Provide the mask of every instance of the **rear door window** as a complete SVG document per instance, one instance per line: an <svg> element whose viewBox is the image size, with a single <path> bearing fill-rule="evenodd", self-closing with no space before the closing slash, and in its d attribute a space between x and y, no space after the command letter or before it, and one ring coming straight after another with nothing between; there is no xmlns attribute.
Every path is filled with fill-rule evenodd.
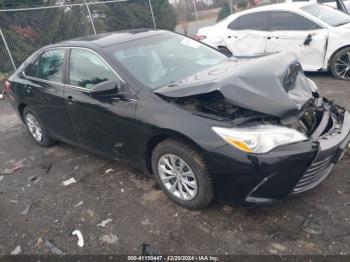
<svg viewBox="0 0 350 262"><path fill-rule="evenodd" d="M49 50L44 52L33 62L25 69L25 74L28 76L41 79L58 83L63 83L63 74L65 49L56 49L54 50Z"/></svg>
<svg viewBox="0 0 350 262"><path fill-rule="evenodd" d="M257 12L250 14L244 15L238 18L238 25L233 24L232 26L238 26L238 30L251 30L266 31L267 29L267 24L268 12Z"/></svg>

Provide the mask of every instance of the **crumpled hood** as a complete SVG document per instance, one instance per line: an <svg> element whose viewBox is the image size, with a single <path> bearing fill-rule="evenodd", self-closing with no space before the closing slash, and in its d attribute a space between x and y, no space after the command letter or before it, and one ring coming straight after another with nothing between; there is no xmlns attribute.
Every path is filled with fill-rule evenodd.
<svg viewBox="0 0 350 262"><path fill-rule="evenodd" d="M217 65L182 80L175 82L168 86L159 88L153 91L164 96L174 98L191 96L219 91L229 101L235 105L258 112L279 117L283 117L297 112L308 101L313 97L312 92L313 82L305 77L303 73L297 74L294 85L289 91L284 83L287 74L293 73L292 67L298 64L296 56L291 53L283 52L254 58L236 59L230 59Z"/></svg>

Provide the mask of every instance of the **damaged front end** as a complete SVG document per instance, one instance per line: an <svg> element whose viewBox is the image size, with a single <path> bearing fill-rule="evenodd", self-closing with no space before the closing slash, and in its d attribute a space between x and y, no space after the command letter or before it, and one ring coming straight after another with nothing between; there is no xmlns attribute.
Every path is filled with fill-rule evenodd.
<svg viewBox="0 0 350 262"><path fill-rule="evenodd" d="M222 148L208 155L208 160L214 166L226 166L212 171L217 173L217 184L220 189L219 196L223 201L229 202L233 199L241 198L243 203L262 203L271 202L284 197L289 194L301 193L314 187L324 180L344 153L350 138L350 118L348 112L325 98L321 97L314 82L306 78L300 65L294 56L283 54L274 55L248 60L232 60L225 64L180 81L175 82L168 86L154 91L164 99L198 116L219 121L225 122L225 127L216 126L212 127L213 131L223 138L228 144L239 150L235 153L231 153L229 148ZM239 170L233 170L236 166L240 166ZM231 188L226 185L237 185Z"/></svg>

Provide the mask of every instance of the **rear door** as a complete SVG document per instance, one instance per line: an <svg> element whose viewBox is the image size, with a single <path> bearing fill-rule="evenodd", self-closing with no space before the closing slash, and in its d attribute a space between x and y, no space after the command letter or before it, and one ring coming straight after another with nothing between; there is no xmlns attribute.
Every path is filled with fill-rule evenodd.
<svg viewBox="0 0 350 262"><path fill-rule="evenodd" d="M69 56L68 77L68 85L66 89L66 102L65 106L70 117L79 143L84 146L114 158L120 158L133 161L133 151L136 147L136 140L135 115L137 102L136 98L126 86L121 79L102 57L90 49L72 48ZM117 92L99 96L91 94L90 90L95 86L103 81L115 81L118 86Z"/></svg>
<svg viewBox="0 0 350 262"><path fill-rule="evenodd" d="M268 35L267 28L267 24L268 12L258 12L250 14L244 15L239 17L229 24L228 29L230 31L225 38L225 44L235 56L249 56L261 54L265 53L266 49L266 43Z"/></svg>
<svg viewBox="0 0 350 262"><path fill-rule="evenodd" d="M267 52L292 51L296 54L304 69L310 71L316 71L323 68L327 42L328 36L328 29L324 29L319 25L305 17L293 12L287 11L271 11L270 16L270 24L269 22L270 36L267 42Z"/></svg>
<svg viewBox="0 0 350 262"><path fill-rule="evenodd" d="M59 139L73 141L74 139L74 132L69 118L65 109L64 84L64 68L65 60L67 57L67 49L61 48L51 49L43 52L31 63L27 66L23 73L24 82L22 83L25 95L25 100L28 106L32 108L49 132Z"/></svg>

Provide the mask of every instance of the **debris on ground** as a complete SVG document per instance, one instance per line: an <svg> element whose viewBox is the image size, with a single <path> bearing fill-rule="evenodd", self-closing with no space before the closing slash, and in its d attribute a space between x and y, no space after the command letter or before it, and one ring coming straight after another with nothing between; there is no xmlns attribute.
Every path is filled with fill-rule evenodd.
<svg viewBox="0 0 350 262"><path fill-rule="evenodd" d="M19 202L16 200L9 200L10 203L17 204Z"/></svg>
<svg viewBox="0 0 350 262"><path fill-rule="evenodd" d="M160 253L152 248L151 245L147 244L143 244L143 247L142 256L159 256Z"/></svg>
<svg viewBox="0 0 350 262"><path fill-rule="evenodd" d="M83 247L84 245L84 240L82 234L80 230L76 230L72 232L72 235L76 235L78 238L78 243L77 243L79 247Z"/></svg>
<svg viewBox="0 0 350 262"><path fill-rule="evenodd" d="M35 175L33 175L29 177L28 180L28 181L33 182L38 179L37 178Z"/></svg>
<svg viewBox="0 0 350 262"><path fill-rule="evenodd" d="M80 202L74 205L74 207L78 207L84 204L84 201L80 201Z"/></svg>
<svg viewBox="0 0 350 262"><path fill-rule="evenodd" d="M40 237L37 242L35 246L36 247L41 246L44 242L42 238Z"/></svg>
<svg viewBox="0 0 350 262"><path fill-rule="evenodd" d="M111 167L110 169L108 169L104 172L107 174L114 171Z"/></svg>
<svg viewBox="0 0 350 262"><path fill-rule="evenodd" d="M98 224L97 225L97 226L104 227L109 223L113 221L113 219L109 219L111 218L107 219Z"/></svg>
<svg viewBox="0 0 350 262"><path fill-rule="evenodd" d="M4 95L1 93L0 95L0 99L3 99Z"/></svg>
<svg viewBox="0 0 350 262"><path fill-rule="evenodd" d="M105 235L100 238L101 241L108 244L117 244L119 239L118 238L116 235L112 234L107 234L109 235Z"/></svg>
<svg viewBox="0 0 350 262"><path fill-rule="evenodd" d="M64 252L63 251L59 249L50 242L49 240L45 239L45 243L44 241L45 244L48 248L51 253L58 255L63 255L66 253Z"/></svg>
<svg viewBox="0 0 350 262"><path fill-rule="evenodd" d="M15 165L14 167L9 169L7 168L0 172L0 174L5 175L10 175L14 173L24 167L22 166L24 165Z"/></svg>
<svg viewBox="0 0 350 262"><path fill-rule="evenodd" d="M67 186L71 184L76 183L76 179L75 181L74 177L71 177L71 178L62 182L64 186Z"/></svg>
<svg viewBox="0 0 350 262"><path fill-rule="evenodd" d="M22 251L21 246L18 246L9 254L13 255L17 255Z"/></svg>
<svg viewBox="0 0 350 262"><path fill-rule="evenodd" d="M287 249L287 247L281 244L277 243L273 243L272 245L275 250L282 251L286 251Z"/></svg>
<svg viewBox="0 0 350 262"><path fill-rule="evenodd" d="M151 225L151 223L149 219L147 217L146 219L141 221L141 224L144 225Z"/></svg>
<svg viewBox="0 0 350 262"><path fill-rule="evenodd" d="M32 205L30 204L26 206L21 213L22 216L27 216L29 213L31 209Z"/></svg>
<svg viewBox="0 0 350 262"><path fill-rule="evenodd" d="M94 217L95 215L93 211L94 210L88 209L87 212L90 217Z"/></svg>
<svg viewBox="0 0 350 262"><path fill-rule="evenodd" d="M74 167L74 171L77 171L80 167L81 166L77 165Z"/></svg>
<svg viewBox="0 0 350 262"><path fill-rule="evenodd" d="M0 176L0 183L2 181L4 177L2 176Z"/></svg>
<svg viewBox="0 0 350 262"><path fill-rule="evenodd" d="M43 171L44 169L47 175L50 171L52 167L52 162L45 164L42 166Z"/></svg>
<svg viewBox="0 0 350 262"><path fill-rule="evenodd" d="M323 233L323 228L322 224L321 219L312 215L309 215L302 225L302 229L306 232L311 234L315 234L318 235Z"/></svg>

